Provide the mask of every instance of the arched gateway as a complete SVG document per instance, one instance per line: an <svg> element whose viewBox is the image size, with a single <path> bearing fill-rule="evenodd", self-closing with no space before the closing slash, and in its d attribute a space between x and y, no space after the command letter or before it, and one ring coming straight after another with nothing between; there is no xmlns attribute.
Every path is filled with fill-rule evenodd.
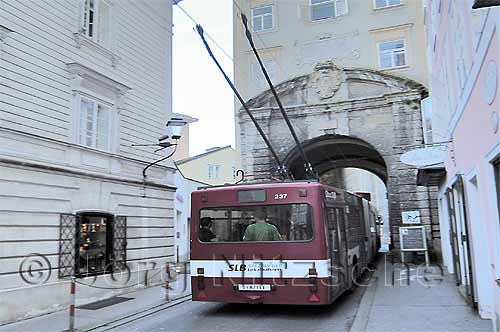
<svg viewBox="0 0 500 332"><path fill-rule="evenodd" d="M392 242L399 249L399 227L402 223L402 212L419 210L422 224L427 226L427 234L430 246L439 251L439 232L435 191L416 185L416 168L400 163L400 157L404 152L423 146L423 135L420 102L427 94L425 87L415 81L368 69L350 68L338 69L330 60L317 65L313 73L295 78L277 85L276 89L308 157L316 171L322 174L337 168L354 167L370 171L381 179L387 186ZM262 127L280 158L297 179L305 178L303 161L270 91L265 91L246 103ZM250 119L243 110L238 113L242 165L249 181L267 180L272 177L276 166L269 152Z"/></svg>

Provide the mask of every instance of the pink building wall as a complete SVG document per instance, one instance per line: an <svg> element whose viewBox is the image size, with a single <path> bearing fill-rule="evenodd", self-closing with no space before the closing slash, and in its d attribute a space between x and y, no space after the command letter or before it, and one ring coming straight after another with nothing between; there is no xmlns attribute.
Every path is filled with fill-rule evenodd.
<svg viewBox="0 0 500 332"><path fill-rule="evenodd" d="M482 317L492 319L494 330L500 332L500 282L495 280L500 279L500 230L498 198L493 169L492 160L500 156L500 131L496 120L500 115L500 82L496 79L497 91L494 99L489 103L485 95L485 81L486 69L490 61L494 62L498 75L500 62L500 33L496 33L500 25L500 7L472 11L472 0L425 0L426 39L429 73L430 95L432 99L434 141L444 142L452 141L447 145L446 176L439 190L440 206L440 219L444 264L456 274L462 271L454 271L450 237L446 232L450 230L449 212L447 207L446 192L456 183L458 175L464 178L465 198L465 219L469 229L473 275L475 280L474 290L479 312ZM458 66L464 65L466 77L465 83L461 87Z"/></svg>

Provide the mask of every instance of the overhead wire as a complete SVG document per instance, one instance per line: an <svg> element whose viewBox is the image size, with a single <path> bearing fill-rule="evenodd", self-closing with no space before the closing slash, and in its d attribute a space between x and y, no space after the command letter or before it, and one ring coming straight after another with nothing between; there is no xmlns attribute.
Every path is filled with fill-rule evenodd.
<svg viewBox="0 0 500 332"><path fill-rule="evenodd" d="M279 168L278 170L285 179L288 175L283 165L259 124L258 123L253 115L248 108L245 102L232 82L229 78L220 64L213 53L204 36L204 31L201 25L197 24L196 29L207 51L224 77L227 83L229 84L235 95L240 102L250 118L256 127L259 133L266 144L268 148L276 162Z"/></svg>

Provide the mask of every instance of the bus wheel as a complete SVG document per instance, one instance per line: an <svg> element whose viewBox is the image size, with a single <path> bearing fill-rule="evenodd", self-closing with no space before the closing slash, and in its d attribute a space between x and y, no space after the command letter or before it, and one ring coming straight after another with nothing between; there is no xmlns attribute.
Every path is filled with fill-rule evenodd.
<svg viewBox="0 0 500 332"><path fill-rule="evenodd" d="M357 259L358 258L354 257L353 262L351 281L351 285L348 291L352 292L359 284L359 278L360 280L359 271L359 267L357 263Z"/></svg>

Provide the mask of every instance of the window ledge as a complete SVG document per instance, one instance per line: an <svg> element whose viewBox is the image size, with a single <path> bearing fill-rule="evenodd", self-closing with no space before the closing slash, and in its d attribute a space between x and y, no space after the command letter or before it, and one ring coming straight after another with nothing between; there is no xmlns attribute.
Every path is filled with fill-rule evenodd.
<svg viewBox="0 0 500 332"><path fill-rule="evenodd" d="M381 68L378 70L382 71L386 71L399 70L407 69L410 68L410 65L405 65L403 66L392 67L386 68Z"/></svg>
<svg viewBox="0 0 500 332"><path fill-rule="evenodd" d="M95 51L108 58L111 62L112 67L117 67L118 63L121 58L107 48L93 41L87 37L80 33L76 32L73 34L77 49L83 46L87 47Z"/></svg>
<svg viewBox="0 0 500 332"><path fill-rule="evenodd" d="M272 33L278 31L278 29L277 28L273 28L271 29L262 30L258 31L253 31L252 29L252 32L256 34L261 35L268 33Z"/></svg>
<svg viewBox="0 0 500 332"><path fill-rule="evenodd" d="M401 4L387 6L383 7L373 8L373 10L377 12L381 12L393 9L400 8L406 5L403 3L399 3Z"/></svg>
<svg viewBox="0 0 500 332"><path fill-rule="evenodd" d="M340 19L346 16L348 16L348 14L344 14L344 15L335 16L335 17L320 19L316 20L310 19L306 21L311 24L312 24L328 22Z"/></svg>

